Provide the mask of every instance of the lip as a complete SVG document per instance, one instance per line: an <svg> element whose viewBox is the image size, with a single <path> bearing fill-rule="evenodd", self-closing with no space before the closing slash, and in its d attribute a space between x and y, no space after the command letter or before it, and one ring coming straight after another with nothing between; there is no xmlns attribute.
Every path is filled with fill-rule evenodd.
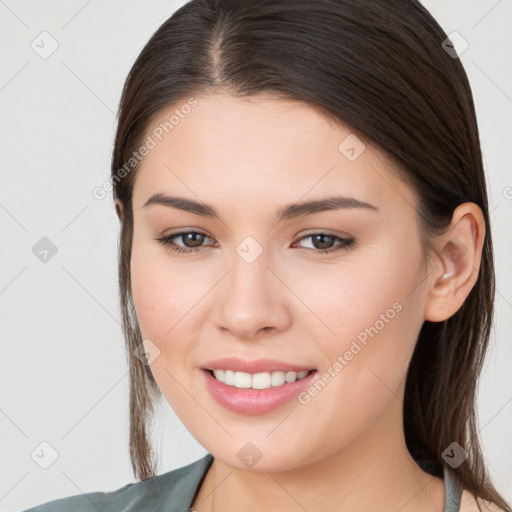
<svg viewBox="0 0 512 512"><path fill-rule="evenodd" d="M312 366L303 366L273 359L244 360L236 357L227 357L210 361L202 365L202 369L210 370L219 369L229 370L250 373L270 372L279 371L296 371L313 370Z"/></svg>
<svg viewBox="0 0 512 512"><path fill-rule="evenodd" d="M206 386L212 397L216 400L218 404L231 411L247 415L258 415L266 413L276 409L291 401L306 388L309 387L318 376L318 371L315 370L305 377L292 383L286 383L282 385L261 390L246 388L237 388L217 381L208 369L201 369L201 373L205 380Z"/></svg>

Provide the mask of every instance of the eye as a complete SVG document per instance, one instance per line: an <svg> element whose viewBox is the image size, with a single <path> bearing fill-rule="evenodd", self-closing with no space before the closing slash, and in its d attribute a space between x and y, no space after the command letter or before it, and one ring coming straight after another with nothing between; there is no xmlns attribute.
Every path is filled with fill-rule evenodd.
<svg viewBox="0 0 512 512"><path fill-rule="evenodd" d="M204 234L200 232L192 231L186 231L173 234L165 237L155 239L162 244L169 247L170 249L179 253L189 253L196 252L198 247L200 247L205 238L210 238ZM186 244L190 243L192 245L183 247L175 244L173 240L181 237Z"/></svg>
<svg viewBox="0 0 512 512"><path fill-rule="evenodd" d="M210 238L204 233L192 231L179 232L165 237L155 238L159 243L178 253L190 253L197 252L203 245L204 240ZM353 246L356 240L353 238L343 238L328 232L319 232L306 235L300 239L297 243L307 239L311 239L313 243L313 249L307 248L306 249L318 254L322 254L331 253L337 250L346 249ZM183 246L177 245L173 240L181 238L185 245ZM332 243L336 241L340 242L336 246L332 247Z"/></svg>
<svg viewBox="0 0 512 512"><path fill-rule="evenodd" d="M313 248L313 252L320 254L330 253L342 249L346 249L353 246L355 242L355 238L343 238L328 232L319 232L315 233L309 234L301 238L298 242L308 239L312 239ZM337 246L332 247L332 242L337 240L340 242Z"/></svg>

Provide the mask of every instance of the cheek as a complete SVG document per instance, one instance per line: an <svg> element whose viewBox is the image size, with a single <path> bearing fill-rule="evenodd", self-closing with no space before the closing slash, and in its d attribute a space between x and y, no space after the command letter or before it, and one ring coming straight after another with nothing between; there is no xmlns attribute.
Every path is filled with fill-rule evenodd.
<svg viewBox="0 0 512 512"><path fill-rule="evenodd" d="M182 329L186 329L187 323L191 317L190 313L193 306L197 304L204 292L203 288L196 280L191 278L189 270L169 261L165 252L159 245L145 242L138 243L134 237L134 242L131 260L131 286L134 305L143 337L153 339L162 351L168 344L163 341L172 339L174 333Z"/></svg>
<svg viewBox="0 0 512 512"><path fill-rule="evenodd" d="M301 295L309 288L308 306L323 322L316 332L318 349L323 355L324 369L337 376L331 390L350 403L351 390L357 391L359 397L389 398L390 389L395 390L404 376L414 349L416 337L423 322L419 297L411 292L420 272L420 259L413 246L407 256L401 255L394 244L387 247L380 245L378 255L371 255L366 259L353 258L349 264L325 269L313 279L303 281L297 294Z"/></svg>
<svg viewBox="0 0 512 512"><path fill-rule="evenodd" d="M171 267L160 247L153 249L150 244L137 243L134 238L131 261L131 285L134 307L141 333L142 339L149 339L158 349L159 353L150 366L150 370L165 399L175 411L184 411L190 404L190 398L180 384L187 379L187 363L190 349L192 326L188 325L192 303L199 291L194 290L194 282L182 272L171 271Z"/></svg>
<svg viewBox="0 0 512 512"><path fill-rule="evenodd" d="M328 454L334 445L348 443L360 433L378 423L378 418L391 403L393 409L401 406L400 387L407 372L408 365L414 349L415 340L422 323L414 295L409 293L416 276L414 259L406 266L396 259L394 263L370 266L360 269L352 268L322 288L322 292L311 297L311 308L324 319L334 333L316 337L318 351L322 356L324 363L320 370L320 382L308 389L301 399L304 409L296 414L304 414L304 422L309 418L315 418L315 422L308 425L310 436L325 440L316 451Z"/></svg>
<svg viewBox="0 0 512 512"><path fill-rule="evenodd" d="M134 243L131 260L131 287L133 300L138 322L141 330L142 337L154 340L158 339L163 333L165 328L164 319L161 315L162 309L162 299L165 299L164 290L163 277L159 272L158 268L153 265L151 259L148 255L139 245Z"/></svg>
<svg viewBox="0 0 512 512"><path fill-rule="evenodd" d="M410 293L420 273L419 258L413 249L405 256L398 251L396 244L375 246L375 251L368 251L362 256L349 255L346 260L334 265L319 266L313 274L305 269L301 274L300 279L294 279L294 290L299 297L307 297L306 304L316 318L318 339L330 341L325 346L329 346L338 351L348 347L353 339L357 338L364 343L365 339L370 339L378 332L383 341L393 339L394 348L398 348L397 343L408 343L410 336L398 335L412 324L416 325L415 319L412 315L417 307L415 295ZM288 283L293 278L290 274Z"/></svg>

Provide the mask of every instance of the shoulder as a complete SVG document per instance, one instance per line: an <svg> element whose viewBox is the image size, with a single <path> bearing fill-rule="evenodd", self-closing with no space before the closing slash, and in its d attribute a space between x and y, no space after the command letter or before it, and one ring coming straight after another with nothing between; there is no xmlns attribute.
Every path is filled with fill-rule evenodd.
<svg viewBox="0 0 512 512"><path fill-rule="evenodd" d="M468 489L464 489L464 490L461 496L461 501L460 508L459 512L503 512L503 510L495 504L484 500L480 498L476 498ZM480 508L477 506L480 505Z"/></svg>
<svg viewBox="0 0 512 512"><path fill-rule="evenodd" d="M116 490L108 492L94 492L81 494L54 500L23 511L26 512L99 512L129 512L164 509L170 512L187 509L199 484L213 460L213 456L209 453L202 458L190 464L163 474L141 481L128 484Z"/></svg>

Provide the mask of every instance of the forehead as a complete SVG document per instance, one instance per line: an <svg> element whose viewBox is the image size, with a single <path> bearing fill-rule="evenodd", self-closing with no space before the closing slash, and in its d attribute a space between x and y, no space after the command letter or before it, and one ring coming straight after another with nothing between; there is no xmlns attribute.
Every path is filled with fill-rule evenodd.
<svg viewBox="0 0 512 512"><path fill-rule="evenodd" d="M261 207L265 203L283 203L323 196L327 193L347 195L378 205L397 195L410 206L415 203L412 191L399 179L394 164L379 150L359 140L348 126L327 117L321 110L303 102L262 95L237 99L229 94L211 94L195 98L195 106L186 109L187 99L162 111L152 120L146 135L152 139L154 146L141 161L135 183L133 202L135 208L141 207L150 195L159 192L185 195L189 197L208 198L208 202L239 202L242 207Z"/></svg>

